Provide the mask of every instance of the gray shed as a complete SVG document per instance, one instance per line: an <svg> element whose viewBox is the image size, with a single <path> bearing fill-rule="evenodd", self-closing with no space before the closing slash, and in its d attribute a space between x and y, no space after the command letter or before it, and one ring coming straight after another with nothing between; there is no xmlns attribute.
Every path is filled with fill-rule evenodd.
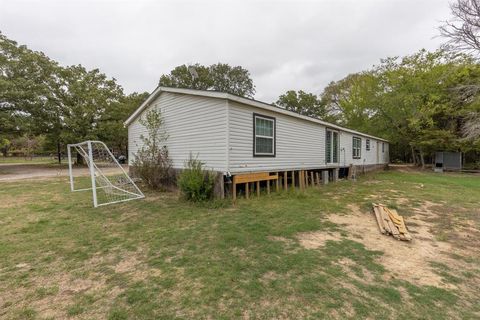
<svg viewBox="0 0 480 320"><path fill-rule="evenodd" d="M462 170L462 153L460 152L436 152L435 155L435 170L438 171L444 170L449 171L458 171Z"/></svg>

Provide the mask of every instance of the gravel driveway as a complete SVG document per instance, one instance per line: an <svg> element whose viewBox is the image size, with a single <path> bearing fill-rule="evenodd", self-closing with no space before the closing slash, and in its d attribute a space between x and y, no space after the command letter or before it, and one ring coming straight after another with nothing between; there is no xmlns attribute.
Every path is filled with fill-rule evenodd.
<svg viewBox="0 0 480 320"><path fill-rule="evenodd" d="M33 164L0 164L0 182L5 181L11 181L27 179L50 178L64 176L68 176L68 165L55 165ZM89 176L89 168L83 167L81 168L74 168L74 176ZM105 168L103 172L110 173L115 173L120 172L120 169L116 168ZM128 172L128 167L124 166L124 170Z"/></svg>

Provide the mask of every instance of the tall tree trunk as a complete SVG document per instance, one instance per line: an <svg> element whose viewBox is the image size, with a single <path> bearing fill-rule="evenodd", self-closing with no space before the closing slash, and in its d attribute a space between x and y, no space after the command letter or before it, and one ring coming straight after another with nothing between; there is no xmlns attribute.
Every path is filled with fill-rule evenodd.
<svg viewBox="0 0 480 320"><path fill-rule="evenodd" d="M77 154L77 158L76 156L77 160L77 165L82 165L84 164L83 157L78 151Z"/></svg>
<svg viewBox="0 0 480 320"><path fill-rule="evenodd" d="M61 164L61 144L59 139L57 142L57 155L58 163Z"/></svg>
<svg viewBox="0 0 480 320"><path fill-rule="evenodd" d="M411 146L411 150L413 163L416 167L417 163L417 162L415 150L413 146Z"/></svg>
<svg viewBox="0 0 480 320"><path fill-rule="evenodd" d="M422 150L422 149L419 150L421 165L422 169L426 169L425 168L424 154Z"/></svg>

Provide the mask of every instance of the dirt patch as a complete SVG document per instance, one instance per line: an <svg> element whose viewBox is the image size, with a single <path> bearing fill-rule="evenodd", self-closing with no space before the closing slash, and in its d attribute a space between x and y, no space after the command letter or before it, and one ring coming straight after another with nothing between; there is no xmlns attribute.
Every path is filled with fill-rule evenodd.
<svg viewBox="0 0 480 320"><path fill-rule="evenodd" d="M69 175L68 167L64 166L50 166L39 164L2 164L0 167L0 181L6 182L9 181L13 181L29 179L39 179L59 177L65 177ZM90 174L88 168L83 167L81 168L74 168L73 171L74 176L87 176ZM103 171L108 174L116 174L121 172L121 169L117 168L104 168ZM128 172L128 167L124 165L124 169Z"/></svg>
<svg viewBox="0 0 480 320"><path fill-rule="evenodd" d="M63 319L67 318L67 309L77 302L81 296L86 295L93 297L94 301L82 315L82 318L104 318L114 301L123 291L122 285L118 285L110 281L111 272L104 272L107 268L116 273L125 275L129 282L143 281L153 276L161 276L160 270L147 265L147 257L144 250L133 251L99 252L83 263L78 269L66 271L62 264L53 263L49 268L55 272L49 271L45 273L34 275L36 271L32 265L23 262L15 265L15 272L30 273L28 286L16 286L11 289L8 296L0 296L0 318L2 318L1 305L15 305L19 308L26 307L34 309L38 314L39 318L48 318ZM39 295L38 293L50 290L48 294Z"/></svg>
<svg viewBox="0 0 480 320"><path fill-rule="evenodd" d="M144 255L143 251L138 251L136 252L128 253L123 255L118 263L114 267L114 271L117 273L121 273L128 274L132 280L137 281L144 280L150 276L159 276L161 270L149 267L145 262L146 258Z"/></svg>
<svg viewBox="0 0 480 320"><path fill-rule="evenodd" d="M269 236L268 238L269 240L282 242L288 245L289 245L293 244L293 240L283 237L277 236Z"/></svg>
<svg viewBox="0 0 480 320"><path fill-rule="evenodd" d="M97 295L107 296L109 301L113 301L121 292L117 287L112 288L107 285L105 276L97 273L90 273L83 278L74 277L70 273L64 272L57 272L55 273L37 277L33 279L31 288L19 287L11 291L8 299L10 303L14 302L17 306L21 306L33 308L41 318L51 318L62 319L66 318L66 311L69 306L73 304L80 293L87 293L94 296ZM37 291L44 288L56 288L50 293L39 297L35 300L29 302L25 300L25 297L37 295ZM109 306L99 305L92 309L95 313L102 312L104 315L107 311Z"/></svg>
<svg viewBox="0 0 480 320"><path fill-rule="evenodd" d="M378 258L378 262L384 266L388 271L385 275L385 280L396 278L408 281L418 285L428 285L451 288L456 286L442 282L442 277L436 273L430 265L431 260L449 265L456 262L449 257L452 247L449 243L437 241L431 231L432 224L421 217L415 216L408 219L407 226L409 221L414 222L409 227L414 237L413 241L405 242L380 234L373 214L361 212L357 206L349 206L351 213L344 215L330 215L329 220L345 229L348 233L347 238L361 243L370 250L381 251L385 253ZM297 235L300 243L304 248L313 249L324 246L328 240L337 241L346 238L337 233L328 233L323 231ZM424 211L424 215L432 214L432 212Z"/></svg>
<svg viewBox="0 0 480 320"><path fill-rule="evenodd" d="M318 232L314 232L302 233L298 235L297 234L297 238L303 247L309 249L316 249L325 245L327 241L338 241L342 239L342 236L337 232L328 232L324 231L320 232L316 231Z"/></svg>

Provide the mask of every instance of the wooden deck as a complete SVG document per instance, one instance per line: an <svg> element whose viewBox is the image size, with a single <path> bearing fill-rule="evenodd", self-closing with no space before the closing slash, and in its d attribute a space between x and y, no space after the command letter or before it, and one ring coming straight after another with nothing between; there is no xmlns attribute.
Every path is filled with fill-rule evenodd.
<svg viewBox="0 0 480 320"><path fill-rule="evenodd" d="M233 175L232 186L232 200L236 202L239 185L244 185L244 195L248 200L253 190L259 198L261 191L261 185L263 184L266 190L267 194L270 194L273 182L276 191L292 189L297 189L304 190L309 187L320 186L329 182L338 180L339 167L326 168L322 167L317 169L307 170L292 170L276 172L259 172Z"/></svg>

